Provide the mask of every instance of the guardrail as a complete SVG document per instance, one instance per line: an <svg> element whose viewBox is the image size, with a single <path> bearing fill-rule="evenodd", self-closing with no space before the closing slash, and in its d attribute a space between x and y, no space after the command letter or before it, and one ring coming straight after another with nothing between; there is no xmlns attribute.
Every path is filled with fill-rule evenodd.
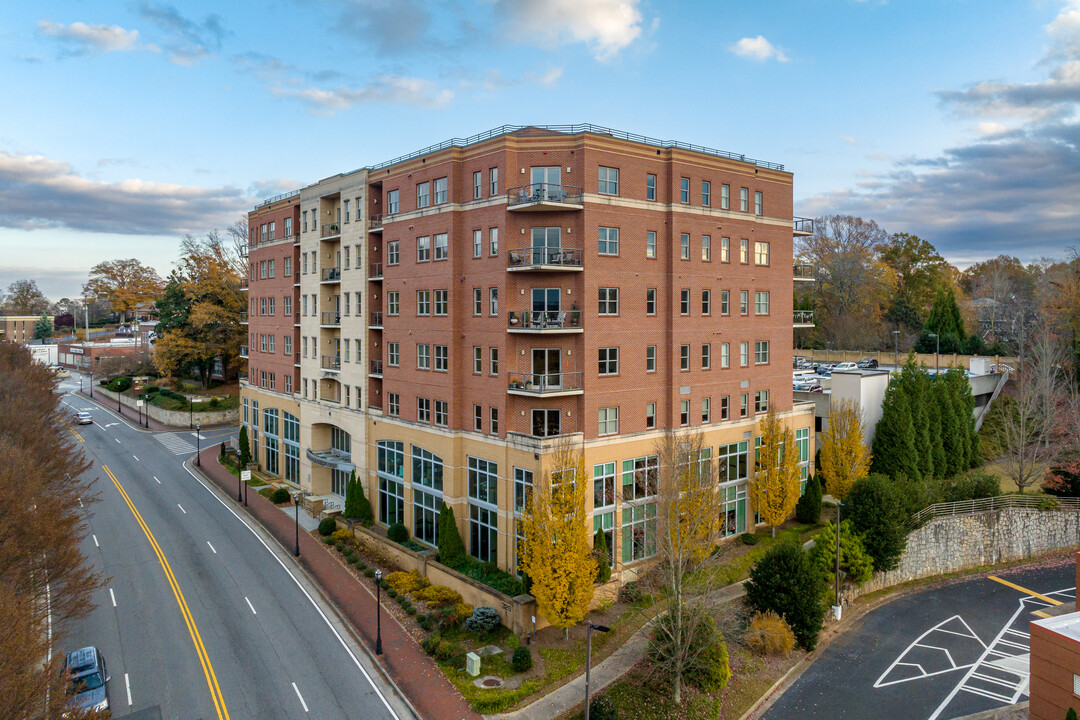
<svg viewBox="0 0 1080 720"><path fill-rule="evenodd" d="M815 233L814 218L793 217L793 232L803 234L807 234L811 235Z"/></svg>
<svg viewBox="0 0 1080 720"><path fill-rule="evenodd" d="M249 279L245 277L239 279L239 285L241 289L248 289L249 285Z"/></svg>
<svg viewBox="0 0 1080 720"><path fill-rule="evenodd" d="M510 311L508 315L508 327L513 330L542 331L574 329L581 328L581 310L562 310L560 311Z"/></svg>
<svg viewBox="0 0 1080 720"><path fill-rule="evenodd" d="M383 223L383 219L381 214L377 214L369 217L369 229L373 230L377 230L382 228Z"/></svg>
<svg viewBox="0 0 1080 720"><path fill-rule="evenodd" d="M793 310L793 324L798 325L814 325L814 311L810 310Z"/></svg>
<svg viewBox="0 0 1080 720"><path fill-rule="evenodd" d="M321 359L321 368L325 370L340 371L341 367L341 358L338 356L330 356L324 355Z"/></svg>
<svg viewBox="0 0 1080 720"><path fill-rule="evenodd" d="M534 183L511 188L507 191L508 205L510 207L528 203L552 203L578 205L583 203L583 193L580 187L549 183Z"/></svg>
<svg viewBox="0 0 1080 720"><path fill-rule="evenodd" d="M516 249L508 251L508 267L512 269L545 266L582 267L583 250L574 248L551 248L547 247L535 248L528 248Z"/></svg>
<svg viewBox="0 0 1080 720"><path fill-rule="evenodd" d="M341 313L336 311L331 311L321 313L321 325L326 326L340 326L340 321Z"/></svg>
<svg viewBox="0 0 1080 720"><path fill-rule="evenodd" d="M815 280L815 267L810 264L797 263L793 265L793 278L796 280Z"/></svg>
<svg viewBox="0 0 1080 720"><path fill-rule="evenodd" d="M239 357L244 358L249 358L249 350L247 345L241 345L239 352Z"/></svg>
<svg viewBox="0 0 1080 720"><path fill-rule="evenodd" d="M369 318L369 327L381 328L383 318L381 310L380 312L371 312Z"/></svg>
<svg viewBox="0 0 1080 720"><path fill-rule="evenodd" d="M341 234L339 225L336 223L331 223L329 224L324 224L321 228L321 238L325 239L338 236Z"/></svg>
<svg viewBox="0 0 1080 720"><path fill-rule="evenodd" d="M321 271L321 282L339 282L341 278L341 271L340 267L335 266L333 267L324 267Z"/></svg>
<svg viewBox="0 0 1080 720"><path fill-rule="evenodd" d="M933 518L950 516L967 515L1004 509L1034 509L1049 510L1054 509L1080 511L1080 498L1072 498L1043 495L1004 495L981 499L939 503L932 504L912 516L910 523L916 527Z"/></svg>
<svg viewBox="0 0 1080 720"><path fill-rule="evenodd" d="M369 273L368 280L382 280L383 278L382 263L369 263Z"/></svg>
<svg viewBox="0 0 1080 720"><path fill-rule="evenodd" d="M508 388L522 392L541 394L582 390L582 371L577 372L555 373L530 373L512 372L508 373Z"/></svg>
<svg viewBox="0 0 1080 720"><path fill-rule="evenodd" d="M370 375L375 375L382 376L383 372L383 360L370 360Z"/></svg>

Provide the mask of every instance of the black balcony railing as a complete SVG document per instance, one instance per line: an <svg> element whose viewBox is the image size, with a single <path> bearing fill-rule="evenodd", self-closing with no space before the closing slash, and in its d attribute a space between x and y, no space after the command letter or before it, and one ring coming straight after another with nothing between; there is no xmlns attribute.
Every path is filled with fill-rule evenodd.
<svg viewBox="0 0 1080 720"><path fill-rule="evenodd" d="M375 328L382 328L383 315L381 311L379 312L371 312L369 319L369 326Z"/></svg>
<svg viewBox="0 0 1080 720"><path fill-rule="evenodd" d="M381 214L377 214L369 217L369 230L381 230L382 228L383 222Z"/></svg>
<svg viewBox="0 0 1080 720"><path fill-rule="evenodd" d="M239 322L242 324L247 324L249 320L247 311L240 311L240 317Z"/></svg>
<svg viewBox="0 0 1080 720"><path fill-rule="evenodd" d="M369 263L369 280L382 280L383 278L382 263Z"/></svg>
<svg viewBox="0 0 1080 720"><path fill-rule="evenodd" d="M813 218L793 217L793 233L799 235L813 235L815 231L814 222Z"/></svg>
<svg viewBox="0 0 1080 720"><path fill-rule="evenodd" d="M815 269L812 264L799 264L793 265L793 276L795 280L806 281L811 281L815 279Z"/></svg>
<svg viewBox="0 0 1080 720"><path fill-rule="evenodd" d="M370 375L375 376L382 376L383 372L383 360L370 360Z"/></svg>
<svg viewBox="0 0 1080 720"><path fill-rule="evenodd" d="M510 250L508 254L509 269L522 268L556 268L560 267L575 268L582 268L583 250L574 248L561 248L541 247Z"/></svg>
<svg viewBox="0 0 1080 720"><path fill-rule="evenodd" d="M814 310L793 310L793 325L814 325Z"/></svg>
<svg viewBox="0 0 1080 720"><path fill-rule="evenodd" d="M340 356L334 356L324 355L321 359L321 366L323 370L340 371L341 367L341 360Z"/></svg>
<svg viewBox="0 0 1080 720"><path fill-rule="evenodd" d="M341 313L337 311L331 311L321 313L321 325L326 326L340 326L340 321Z"/></svg>
<svg viewBox="0 0 1080 720"><path fill-rule="evenodd" d="M242 358L248 358L249 354L248 345L240 345L239 356Z"/></svg>
<svg viewBox="0 0 1080 720"><path fill-rule="evenodd" d="M336 266L334 267L326 267L321 270L321 282L340 282L341 276L341 268Z"/></svg>
<svg viewBox="0 0 1080 720"><path fill-rule="evenodd" d="M507 191L508 203L509 208L523 205L548 203L562 205L581 205L583 201L583 193L580 187L549 183L532 183L532 184L511 188Z"/></svg>
<svg viewBox="0 0 1080 720"><path fill-rule="evenodd" d="M336 223L330 223L328 224L324 224L321 229L321 238L324 239L340 236L340 226Z"/></svg>
<svg viewBox="0 0 1080 720"><path fill-rule="evenodd" d="M555 373L528 373L512 372L508 373L509 390L540 395L551 393L582 391L582 372Z"/></svg>
<svg viewBox="0 0 1080 720"><path fill-rule="evenodd" d="M240 288L246 290L249 286L249 279L245 277L240 279L239 284Z"/></svg>
<svg viewBox="0 0 1080 720"><path fill-rule="evenodd" d="M574 330L581 328L581 310L560 310L558 311L511 311L508 316L508 327L512 330L544 332L542 331Z"/></svg>

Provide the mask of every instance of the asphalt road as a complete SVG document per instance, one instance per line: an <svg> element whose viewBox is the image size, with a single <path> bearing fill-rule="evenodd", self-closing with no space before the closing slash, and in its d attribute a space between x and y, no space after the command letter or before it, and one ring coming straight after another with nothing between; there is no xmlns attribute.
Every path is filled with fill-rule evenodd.
<svg viewBox="0 0 1080 720"><path fill-rule="evenodd" d="M71 394L62 399L70 409L91 409L95 424L71 428L84 442L100 501L87 507L88 535L83 552L111 580L95 599L99 607L57 639L58 652L94 644L103 651L110 675L109 692L114 718L148 719L229 718L411 718L412 714L383 679L331 609L321 599L285 552L249 521L242 520L218 490L199 481L185 466L185 443L196 444L192 432L157 434L132 428L109 411ZM207 442L219 442L225 431L203 431ZM77 389L78 377L64 383Z"/></svg>
<svg viewBox="0 0 1080 720"><path fill-rule="evenodd" d="M1034 612L1047 609L1052 602L1032 596L1031 590L1055 602L1073 606L1075 593L1075 568L1070 564L990 574L1014 587L985 576L904 596L863 616L850 630L833 642L794 684L767 710L763 717L778 720L791 718L824 719L888 717L892 720L948 720L1027 699L1028 627Z"/></svg>

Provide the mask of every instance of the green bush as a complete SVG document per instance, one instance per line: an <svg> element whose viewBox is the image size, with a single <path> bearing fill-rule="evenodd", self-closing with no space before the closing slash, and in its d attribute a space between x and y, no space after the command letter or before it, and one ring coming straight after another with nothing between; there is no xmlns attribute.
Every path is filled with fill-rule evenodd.
<svg viewBox="0 0 1080 720"><path fill-rule="evenodd" d="M532 668L533 660L529 647L519 646L513 652L511 665L514 671L519 673L527 671Z"/></svg>
<svg viewBox="0 0 1080 720"><path fill-rule="evenodd" d="M741 534L740 538L743 544L749 546L757 545L758 539L755 533L746 532Z"/></svg>
<svg viewBox="0 0 1080 720"><path fill-rule="evenodd" d="M866 550L872 559L875 570L884 571L895 569L904 550L910 526L903 502L893 481L884 475L873 474L854 482L845 500L845 517L851 521L854 531L861 537Z"/></svg>
<svg viewBox="0 0 1080 720"><path fill-rule="evenodd" d="M791 627L800 646L811 651L816 647L818 635L823 625L826 608L822 601L823 581L821 574L801 548L792 541L774 545L750 570L750 578L745 584L747 604L757 612L772 611L786 620Z"/></svg>
<svg viewBox="0 0 1080 720"><path fill-rule="evenodd" d="M421 644L422 649L429 655L434 655L439 643L442 639L438 633L433 633L423 640Z"/></svg>
<svg viewBox="0 0 1080 720"><path fill-rule="evenodd" d="M486 637L501 624L501 618L498 612L492 607L481 606L474 609L472 615L465 621L466 629L478 637Z"/></svg>
<svg viewBox="0 0 1080 720"><path fill-rule="evenodd" d="M611 574L610 559L610 551L607 545L606 534L603 530L598 530L594 536L593 552L597 561L597 571L596 582L604 584L610 581Z"/></svg>
<svg viewBox="0 0 1080 720"><path fill-rule="evenodd" d="M363 570L364 577L373 578L375 574L375 569L369 567Z"/></svg>
<svg viewBox="0 0 1080 720"><path fill-rule="evenodd" d="M361 557L357 557L355 564L357 568L361 571L367 569L367 565Z"/></svg>
<svg viewBox="0 0 1080 720"><path fill-rule="evenodd" d="M1078 720L1077 712L1071 707L1070 707L1065 717L1065 720Z"/></svg>
<svg viewBox="0 0 1080 720"><path fill-rule="evenodd" d="M524 586L521 580L506 572L498 569L496 563L482 563L472 556L463 555L453 564L446 563L449 567L498 591L511 597L524 593Z"/></svg>
<svg viewBox="0 0 1080 720"><path fill-rule="evenodd" d="M415 607L410 604L410 605L406 606L405 609L407 613L411 616L417 615L417 611Z"/></svg>
<svg viewBox="0 0 1080 720"><path fill-rule="evenodd" d="M270 500L274 503L280 505L289 502L291 496L289 491L284 488L276 488L270 496Z"/></svg>
<svg viewBox="0 0 1080 720"><path fill-rule="evenodd" d="M450 662L455 655L455 651L458 647L456 644L446 640L440 640L435 648L434 655L436 659L441 662Z"/></svg>
<svg viewBox="0 0 1080 720"><path fill-rule="evenodd" d="M807 480L804 492L796 506L796 516L799 522L806 524L816 524L820 521L822 509L822 499L823 493L818 472L809 476Z"/></svg>
<svg viewBox="0 0 1080 720"><path fill-rule="evenodd" d="M319 533L324 536L329 536L338 528L335 519L327 517L320 521L318 528Z"/></svg>
<svg viewBox="0 0 1080 720"><path fill-rule="evenodd" d="M590 720L618 720L619 716L616 704L606 695L596 696L591 702L589 708Z"/></svg>
<svg viewBox="0 0 1080 720"><path fill-rule="evenodd" d="M387 535L390 540L399 543L403 543L409 540L409 534L407 529L402 523L396 523L389 526Z"/></svg>
<svg viewBox="0 0 1080 720"><path fill-rule="evenodd" d="M517 635L510 635L506 641L506 645L508 649L512 650L516 650L520 645L520 640Z"/></svg>
<svg viewBox="0 0 1080 720"><path fill-rule="evenodd" d="M874 568L872 559L865 550L862 540L854 531L850 520L842 520L840 527L840 570L846 574L846 579L856 584L860 584L870 579ZM809 552L809 557L825 578L835 577L836 550L836 524L828 521L823 529L814 537L815 545Z"/></svg>
<svg viewBox="0 0 1080 720"><path fill-rule="evenodd" d="M728 652L722 636L716 629L711 617L706 617L707 622L703 623L704 628L702 641L707 643L700 651L697 657L697 661L687 674L686 678L688 682L705 692L715 693L721 691L726 685L730 679L731 675Z"/></svg>
<svg viewBox="0 0 1080 720"><path fill-rule="evenodd" d="M132 383L131 379L126 377L117 377L111 381L105 386L107 390L120 393L127 391L131 387Z"/></svg>
<svg viewBox="0 0 1080 720"><path fill-rule="evenodd" d="M388 596L393 599L398 597L399 595L396 590L392 588L388 588L387 591Z"/></svg>
<svg viewBox="0 0 1080 720"><path fill-rule="evenodd" d="M272 492L273 494L273 489L269 487L266 487L258 490L258 494L259 494L268 499L270 499Z"/></svg>

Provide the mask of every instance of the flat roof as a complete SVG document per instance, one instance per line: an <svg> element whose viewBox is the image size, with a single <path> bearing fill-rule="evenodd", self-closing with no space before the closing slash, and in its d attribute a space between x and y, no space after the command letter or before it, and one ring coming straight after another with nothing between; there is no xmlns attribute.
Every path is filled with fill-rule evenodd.
<svg viewBox="0 0 1080 720"><path fill-rule="evenodd" d="M1080 643L1080 612L1074 612L1062 616L1033 620L1032 622L1037 625L1076 642Z"/></svg>

